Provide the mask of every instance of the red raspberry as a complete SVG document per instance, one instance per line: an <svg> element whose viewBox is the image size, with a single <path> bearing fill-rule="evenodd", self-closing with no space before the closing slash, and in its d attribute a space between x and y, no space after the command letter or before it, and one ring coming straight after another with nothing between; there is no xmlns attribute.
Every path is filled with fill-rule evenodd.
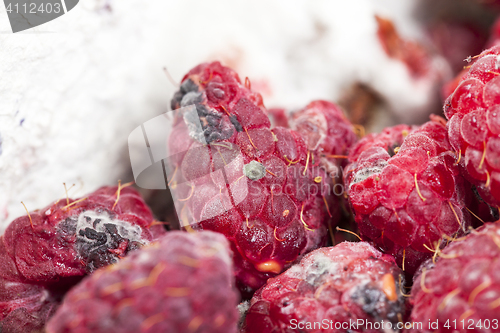
<svg viewBox="0 0 500 333"><path fill-rule="evenodd" d="M317 152L310 152L298 133L282 127L270 129L270 123L260 95L251 91L247 80L244 86L235 72L215 62L198 65L184 77L180 91L176 93L172 101L173 108L195 105L177 111L168 145L171 157L170 162L169 181L182 225L186 228L205 229L222 233L230 240L235 256L235 272L239 284L256 290L269 278L278 274L304 254L324 244L327 232L325 204L329 190L326 184L326 173L318 166L320 158Z"/></svg>
<svg viewBox="0 0 500 333"><path fill-rule="evenodd" d="M363 139L352 149L349 159L351 163L346 170L345 184L351 206L362 238L371 241L386 253L394 255L398 263L408 275L412 275L423 260L431 256L431 251L441 239L443 235L453 236L462 234L470 224L470 215L465 209L465 184L455 163L455 156L446 137L447 132L442 120L435 118L416 129L403 125L387 129L379 135L371 135Z"/></svg>
<svg viewBox="0 0 500 333"><path fill-rule="evenodd" d="M0 295L0 301L4 307L4 311L0 312L0 326L6 330L23 332L24 327L41 328L62 295L85 275L100 267L116 262L130 251L148 243L165 232L161 225L155 225L152 214L138 193L133 188L101 187L83 199L78 200L62 199L45 208L16 219L7 228L4 235L0 237L0 284L7 287Z"/></svg>
<svg viewBox="0 0 500 333"><path fill-rule="evenodd" d="M448 120L448 131L450 143L455 151L463 174L477 189L482 198L493 207L500 207L500 79L499 75L500 59L500 46L496 46L485 51L477 58L452 95L449 96L444 106L444 111Z"/></svg>
<svg viewBox="0 0 500 333"><path fill-rule="evenodd" d="M246 315L244 333L290 332L382 332L382 329L370 329L370 323L365 327L352 327L348 324L360 321L380 324L383 319L386 326L400 321L405 311L405 301L401 292L402 282L401 270L396 265L393 257L383 254L365 242L343 242L333 247L317 249L304 257L299 264L295 265L279 276L268 280L267 284L256 293L251 301L251 306ZM326 327L312 326L327 322Z"/></svg>
<svg viewBox="0 0 500 333"><path fill-rule="evenodd" d="M239 295L233 286L232 268L228 243L222 235L210 232L203 232L192 234L177 231L173 231L160 238L158 242L133 253L115 265L99 270L85 279L67 294L62 305L47 325L47 333L70 332L78 333L137 332L236 332L238 316L236 308Z"/></svg>
<svg viewBox="0 0 500 333"><path fill-rule="evenodd" d="M344 160L349 148L357 141L357 137L350 122L345 116L341 108L329 101L318 100L310 103L303 109L293 114L293 128L302 135L310 151L317 151L321 158L320 164L325 167L328 173L332 176L340 176L340 172L339 167L344 164Z"/></svg>
<svg viewBox="0 0 500 333"><path fill-rule="evenodd" d="M410 332L500 332L500 223L488 223L479 229L473 231L463 240L454 241L436 255L435 265L431 259L423 265L415 277L411 295L414 306L411 315L411 321L424 324L421 328L414 327ZM437 327L429 327L429 322L435 322L439 321Z"/></svg>

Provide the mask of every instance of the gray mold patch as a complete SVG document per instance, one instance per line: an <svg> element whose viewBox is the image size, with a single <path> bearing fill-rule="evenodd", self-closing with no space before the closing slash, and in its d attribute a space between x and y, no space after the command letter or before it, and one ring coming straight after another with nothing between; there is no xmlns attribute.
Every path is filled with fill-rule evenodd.
<svg viewBox="0 0 500 333"><path fill-rule="evenodd" d="M251 180L259 180L264 177L265 177L266 173L266 169L264 165L254 160L243 166L243 174Z"/></svg>
<svg viewBox="0 0 500 333"><path fill-rule="evenodd" d="M138 248L145 244L144 240L141 238L142 230L138 225L133 225L128 222L114 219L106 212L84 211L78 216L72 217L70 223L76 235L76 240L75 248L79 255L87 261L87 270L91 272L100 267L115 263L119 260L120 252L128 253L130 251ZM117 254L113 251L118 249ZM121 247L125 244L125 248Z"/></svg>
<svg viewBox="0 0 500 333"><path fill-rule="evenodd" d="M349 187L350 187L354 184L361 182L373 175L381 173L382 169L388 164L387 161L380 159L380 160L376 161L372 166L364 168L356 172L356 173L353 180L350 184Z"/></svg>
<svg viewBox="0 0 500 333"><path fill-rule="evenodd" d="M104 241L103 245L111 245L112 237L110 234L110 229L122 238L131 241L141 242L142 229L136 225L131 225L129 222L113 219L106 213L97 213L93 211L87 211L79 214L76 229L76 235L78 239L85 239L86 242L96 244L100 241ZM103 235L98 240L87 237L87 232L93 234L99 234Z"/></svg>

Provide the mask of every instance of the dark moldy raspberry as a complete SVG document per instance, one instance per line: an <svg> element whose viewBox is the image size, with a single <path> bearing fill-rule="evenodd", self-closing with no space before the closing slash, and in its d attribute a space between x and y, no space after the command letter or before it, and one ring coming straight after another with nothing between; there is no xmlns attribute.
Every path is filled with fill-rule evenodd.
<svg viewBox="0 0 500 333"><path fill-rule="evenodd" d="M413 307L410 320L414 322L420 322L424 324L421 329L417 327L407 333L426 332L466 332L470 331L479 332L500 332L500 227L498 223L486 223L483 227L472 231L463 239L452 240L448 246L435 254L434 258L424 263L415 276L411 296ZM430 327L426 324L438 321L437 327Z"/></svg>
<svg viewBox="0 0 500 333"><path fill-rule="evenodd" d="M229 139L238 132L243 130L242 124L238 121L237 116L241 114L249 114L245 122L248 127L255 125L255 115L260 118L259 122L270 124L266 114L262 115L262 111L257 108L263 107L262 100L259 94L253 93L248 89L242 90L238 75L233 71L228 71L216 61L208 66L200 65L191 70L184 78L179 91L175 93L171 103L172 110L193 105L196 109L196 114L189 113L191 118L194 114L199 119L186 119L186 113L182 114L187 125L201 123L201 129L197 127L193 131L190 127L190 136L197 141L209 143ZM227 113L225 109L232 102L233 113ZM241 97L235 105L233 100L237 97ZM244 91L242 96L237 95Z"/></svg>
<svg viewBox="0 0 500 333"><path fill-rule="evenodd" d="M53 311L66 291L78 282L82 277L100 267L115 263L129 252L147 244L166 231L161 224L156 224L150 211L138 193L130 187L101 187L86 197L77 200L69 199L61 199L45 208L30 213L13 221L0 238L0 282L4 285L19 291L14 294L7 291L1 295L5 311L0 313L0 325L2 331L21 332L27 327L41 329L46 319Z"/></svg>
<svg viewBox="0 0 500 333"><path fill-rule="evenodd" d="M307 252L325 244L327 236L328 203L332 202L325 171L319 165L321 159L318 152L309 150L298 132L282 127L271 129L267 111L259 94L251 91L248 79L244 85L233 70L215 62L202 64L191 70L183 79L180 92L176 93L172 102L175 113L173 128L168 143L170 157L167 174L181 223L185 229L204 229L223 233L230 241L233 252L238 286L247 295L264 284L267 279L278 274ZM331 205L330 214L336 215L337 205ZM217 122L212 122L210 115L216 115Z"/></svg>
<svg viewBox="0 0 500 333"><path fill-rule="evenodd" d="M7 253L16 264L17 272L10 274L24 281L35 281L42 284L54 282L66 277L85 275L102 266L117 262L119 258L124 256L130 251L150 242L165 231L161 225L155 225L152 214L138 193L130 187L121 188L115 187L103 187L83 198L77 200L63 199L41 210L36 211L15 220L8 226L3 237Z"/></svg>
<svg viewBox="0 0 500 333"><path fill-rule="evenodd" d="M352 330L350 325L347 330L342 324L362 320L374 323L383 321L394 325L403 319L405 308L405 301L401 291L404 279L392 256L383 254L365 242L344 242L332 247L318 249L308 254L298 263L277 277L270 279L252 298L242 331L246 333L315 332L379 332L379 330L362 327ZM324 320L334 323L328 329L308 328L307 323L324 323ZM297 325L296 329L290 328L293 323Z"/></svg>
<svg viewBox="0 0 500 333"><path fill-rule="evenodd" d="M346 170L345 185L354 216L362 238L370 241L386 253L394 255L398 263L408 276L412 275L423 260L431 256L433 249L440 244L443 237L460 237L470 226L470 213L465 209L466 197L466 183L460 174L453 151L447 139L447 132L443 120L432 116L433 120L417 128L401 125L385 130L379 135L371 135L360 141L351 151L349 157L350 164Z"/></svg>
<svg viewBox="0 0 500 333"><path fill-rule="evenodd" d="M238 317L236 307L238 300L238 294L235 288L228 242L222 235L207 231L192 234L173 230L150 245L132 253L119 263L101 269L86 278L67 294L61 306L47 325L47 333L77 332L81 333L176 332L213 332L236 333Z"/></svg>

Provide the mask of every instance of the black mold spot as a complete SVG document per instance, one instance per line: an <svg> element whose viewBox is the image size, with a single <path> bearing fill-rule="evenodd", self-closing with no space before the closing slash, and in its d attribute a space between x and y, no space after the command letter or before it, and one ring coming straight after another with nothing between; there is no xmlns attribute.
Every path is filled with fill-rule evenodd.
<svg viewBox="0 0 500 333"><path fill-rule="evenodd" d="M490 206L491 213L495 221L499 219L500 219L499 209L497 208L492 207Z"/></svg>
<svg viewBox="0 0 500 333"><path fill-rule="evenodd" d="M177 109L180 105L180 103L184 95L181 91L177 91L174 95L171 101L171 110L173 110Z"/></svg>
<svg viewBox="0 0 500 333"><path fill-rule="evenodd" d="M472 191L477 199L481 202L485 202L484 201L481 197L475 185L472 185L471 187Z"/></svg>
<svg viewBox="0 0 500 333"><path fill-rule="evenodd" d="M393 156L397 154L396 153L395 149L400 146L396 144L395 144L391 146L389 146L387 150L390 156L393 157Z"/></svg>
<svg viewBox="0 0 500 333"><path fill-rule="evenodd" d="M231 115L229 118L231 122L237 131L237 132L241 132L243 130L242 126L235 115Z"/></svg>
<svg viewBox="0 0 500 333"><path fill-rule="evenodd" d="M182 83L180 87L180 91L185 94L189 92L197 92L198 90L198 86L195 82L190 79L187 79Z"/></svg>
<svg viewBox="0 0 500 333"><path fill-rule="evenodd" d="M59 232L62 238L74 243L75 249L79 255L86 263L86 271L91 272L98 268L117 262L119 254L112 251L121 247L125 244L124 253L139 248L143 244L140 239L140 228L130 225L126 222L113 219L111 215L101 211L98 216L95 212L87 212L86 215L74 216L68 218L59 224ZM76 235L76 243L74 238Z"/></svg>
<svg viewBox="0 0 500 333"><path fill-rule="evenodd" d="M227 117L223 113L211 108L204 104L206 96L204 92L200 90L198 85L192 79L187 79L181 85L179 90L174 95L171 101L171 109L173 110L190 105L195 105L199 119L184 119L190 128L190 137L201 142L204 140L208 143L225 140L233 136L235 130L239 132L243 131L243 127L237 119L235 115L230 115ZM215 84L209 84L211 93L216 97L221 98L225 97L225 91ZM199 130L198 121L201 123L201 131ZM196 125L190 127L189 123ZM209 92L207 86L207 94Z"/></svg>
<svg viewBox="0 0 500 333"><path fill-rule="evenodd" d="M96 228L96 225L101 222L101 219L96 219L93 223L93 227Z"/></svg>
<svg viewBox="0 0 500 333"><path fill-rule="evenodd" d="M355 303L357 303L363 310L365 312L370 315L373 319L378 320L386 318L395 323L399 320L397 315L403 311L403 302L400 298L395 302L388 301L384 292L375 285L370 283L358 287L352 294L351 297Z"/></svg>

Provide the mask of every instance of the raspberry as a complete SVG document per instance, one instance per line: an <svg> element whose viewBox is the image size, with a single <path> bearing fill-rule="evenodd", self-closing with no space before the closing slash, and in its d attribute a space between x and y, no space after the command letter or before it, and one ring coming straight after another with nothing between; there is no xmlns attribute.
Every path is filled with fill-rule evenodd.
<svg viewBox="0 0 500 333"><path fill-rule="evenodd" d="M411 295L411 301L414 305L411 315L411 321L424 323L422 328L410 330L407 332L465 332L471 329L477 332L498 332L498 321L500 314L500 225L496 223L487 223L482 227L473 231L462 240L454 241L436 254L435 263L431 260L424 263L415 277ZM436 327L428 327L429 320L431 322L440 321ZM450 327L445 327L446 323Z"/></svg>
<svg viewBox="0 0 500 333"><path fill-rule="evenodd" d="M401 271L396 265L393 257L383 254L365 242L343 242L333 247L317 249L304 257L299 264L295 265L279 276L268 280L267 284L256 293L251 301L251 306L247 313L243 332L249 333L258 332L336 332L379 332L383 330L370 328L373 323L389 322L394 324L400 321L405 311L405 301L400 289L402 281ZM352 327L348 324L360 320L369 323L364 327ZM327 322L328 327L318 326Z"/></svg>
<svg viewBox="0 0 500 333"><path fill-rule="evenodd" d="M0 326L7 331L23 330L28 327L42 329L45 320L57 305L62 295L85 275L92 272L96 269L116 262L130 251L147 244L165 231L160 225L155 225L150 211L137 192L133 188L115 187L101 188L84 198L77 200L60 200L45 208L16 219L7 228L4 235L0 237L0 283L8 288L0 296L0 300L6 309L0 313Z"/></svg>
<svg viewBox="0 0 500 333"><path fill-rule="evenodd" d="M470 68L467 74L463 76L461 82L445 103L444 108L445 115L449 119L448 126L449 142L456 153L464 177L477 187L479 194L489 205L496 207L500 206L500 137L500 80L499 76L500 56L500 46L496 46L485 51L480 54Z"/></svg>
<svg viewBox="0 0 500 333"><path fill-rule="evenodd" d="M350 122L344 115L342 110L336 105L327 101L318 100L310 103L303 109L293 114L293 128L300 133L306 142L308 149L312 151L317 151L321 158L320 164L324 166L328 173L339 175L339 167L343 164L345 156L349 148L357 141L357 137Z"/></svg>
<svg viewBox="0 0 500 333"><path fill-rule="evenodd" d="M320 157L317 152L308 150L303 140L297 132L281 127L270 129L270 123L260 95L251 91L247 80L244 86L236 73L218 62L202 64L194 68L184 78L179 92L174 95L172 107L193 106L175 111L174 126L168 143L170 158L169 182L182 225L187 229L205 229L222 233L230 240L232 249L235 254L235 272L241 291L249 292L262 286L268 278L278 274L304 254L324 244L327 232L325 203L329 202L326 172L319 167Z"/></svg>
<svg viewBox="0 0 500 333"><path fill-rule="evenodd" d="M7 254L15 264L17 271L8 270L9 275L23 281L31 281L40 284L49 284L68 277L82 276L98 268L115 262L130 251L150 242L158 235L164 232L164 228L150 227L154 222L152 214L136 190L128 187L119 189L115 187L103 187L79 200L61 200L45 208L14 220L7 228L3 237Z"/></svg>
<svg viewBox="0 0 500 333"><path fill-rule="evenodd" d="M392 254L408 276L412 275L423 260L431 256L431 251L444 235L450 236L463 234L470 224L470 215L465 209L465 183L455 163L455 157L447 140L444 120L434 116L433 120L416 129L401 125L384 130L380 135L370 135L359 142L351 151L349 157L350 164L346 170L345 185L358 228L363 239L371 241L386 253Z"/></svg>
<svg viewBox="0 0 500 333"><path fill-rule="evenodd" d="M208 231L193 234L177 231L172 231L151 245L133 253L117 264L101 269L85 279L67 294L62 305L47 325L47 333L68 332L93 333L108 332L236 332L238 314L236 310L238 295L233 286L232 269L228 243L222 235Z"/></svg>

